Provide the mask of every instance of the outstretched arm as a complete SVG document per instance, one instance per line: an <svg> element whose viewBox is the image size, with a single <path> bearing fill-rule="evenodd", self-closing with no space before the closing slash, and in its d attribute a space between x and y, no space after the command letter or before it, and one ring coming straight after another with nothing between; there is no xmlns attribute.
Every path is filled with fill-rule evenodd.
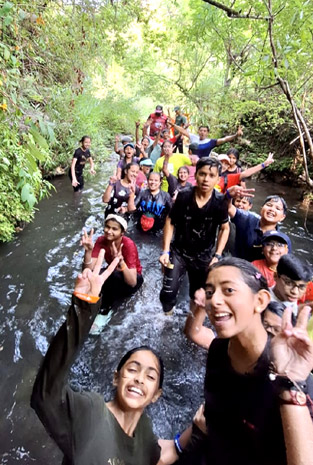
<svg viewBox="0 0 313 465"><path fill-rule="evenodd" d="M259 164L244 171L240 173L240 180L250 177L255 174L264 169L268 166L274 162L273 155L273 153L269 153L268 157L267 158L264 162Z"/></svg>
<svg viewBox="0 0 313 465"><path fill-rule="evenodd" d="M243 131L241 127L239 126L237 131L235 134L227 136L223 138L217 139L216 146L222 145L228 142L232 142L234 140L238 137L240 137L243 135Z"/></svg>
<svg viewBox="0 0 313 465"><path fill-rule="evenodd" d="M87 415L90 408L90 400L80 394L73 392L67 383L67 379L69 371L90 330L92 324L100 308L100 302L99 295L102 285L117 266L118 259L115 259L102 275L99 275L105 251L100 251L94 271L86 269L78 277L72 299L72 303L68 311L66 320L52 341L36 378L31 398L31 405L34 409L47 430L56 442L71 463L73 459L72 428L71 428L73 416L77 415L77 411L82 416Z"/></svg>

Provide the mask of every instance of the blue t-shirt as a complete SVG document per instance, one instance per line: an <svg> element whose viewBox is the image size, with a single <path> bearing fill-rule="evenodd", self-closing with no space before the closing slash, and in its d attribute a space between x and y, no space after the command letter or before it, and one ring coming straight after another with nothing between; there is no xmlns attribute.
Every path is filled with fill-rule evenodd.
<svg viewBox="0 0 313 465"><path fill-rule="evenodd" d="M217 143L217 140L215 139L210 139L209 141L205 143L199 144L197 152L198 157L201 158L205 157L209 157L212 149L216 147Z"/></svg>
<svg viewBox="0 0 313 465"><path fill-rule="evenodd" d="M263 232L260 228L260 217L250 212L239 209L236 209L236 213L232 221L236 226L235 252L235 256L247 260L251 262L257 260L264 258L262 252L262 246L261 242L263 238ZM291 242L288 237L288 253L291 253ZM279 230L278 225L275 230Z"/></svg>

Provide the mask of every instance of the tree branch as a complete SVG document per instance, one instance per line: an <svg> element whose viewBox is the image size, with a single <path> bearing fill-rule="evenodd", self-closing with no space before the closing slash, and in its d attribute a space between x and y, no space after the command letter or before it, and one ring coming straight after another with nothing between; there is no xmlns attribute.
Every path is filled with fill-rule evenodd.
<svg viewBox="0 0 313 465"><path fill-rule="evenodd" d="M260 15L251 15L251 7L247 14L242 14L241 11L237 11L232 8L228 7L225 5L221 3L214 0L202 0L205 2L226 12L227 16L230 18L234 18L238 19L239 18L243 19L264 20L269 20L269 17L265 17Z"/></svg>

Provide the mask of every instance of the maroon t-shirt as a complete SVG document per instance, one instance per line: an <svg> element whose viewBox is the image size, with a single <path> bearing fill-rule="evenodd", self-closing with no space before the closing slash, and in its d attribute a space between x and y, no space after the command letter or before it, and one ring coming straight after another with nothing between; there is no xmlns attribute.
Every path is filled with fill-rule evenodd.
<svg viewBox="0 0 313 465"><path fill-rule="evenodd" d="M142 274L142 267L139 259L138 252L137 248L135 244L130 238L123 236L122 241L123 246L122 249L122 253L124 260L126 264L129 269L136 269L138 274ZM109 242L106 240L104 236L100 236L97 240L94 246L92 253L92 258L97 258L101 249L105 249L105 261L109 264L114 260L111 253L110 246Z"/></svg>

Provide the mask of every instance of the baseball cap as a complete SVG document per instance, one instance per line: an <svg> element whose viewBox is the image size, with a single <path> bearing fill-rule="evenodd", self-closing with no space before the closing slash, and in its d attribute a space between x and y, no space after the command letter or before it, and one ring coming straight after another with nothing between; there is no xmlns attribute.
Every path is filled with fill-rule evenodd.
<svg viewBox="0 0 313 465"><path fill-rule="evenodd" d="M124 149L129 146L133 148L134 149L135 148L133 143L129 142L126 144L125 143Z"/></svg>
<svg viewBox="0 0 313 465"><path fill-rule="evenodd" d="M220 162L225 161L227 161L230 165L230 160L228 156L225 154L220 154L219 156L218 154L218 159Z"/></svg>
<svg viewBox="0 0 313 465"><path fill-rule="evenodd" d="M127 221L122 217L118 215L114 214L109 214L105 219L105 223L110 220L114 220L120 224L124 230L125 232L127 229Z"/></svg>
<svg viewBox="0 0 313 465"><path fill-rule="evenodd" d="M157 105L155 111L157 113L161 113L163 111L163 107L161 105Z"/></svg>
<svg viewBox="0 0 313 465"><path fill-rule="evenodd" d="M289 237L285 234L281 232L276 230L271 230L273 231L268 231L265 233L264 234L262 240L262 244L268 242L273 239L279 239L278 243L279 242L283 242L287 244L288 246L289 241Z"/></svg>
<svg viewBox="0 0 313 465"><path fill-rule="evenodd" d="M147 158L143 159L142 159L139 164L141 165L139 166L148 166L152 167L153 165L153 163L151 159Z"/></svg>
<svg viewBox="0 0 313 465"><path fill-rule="evenodd" d="M175 106L174 109L174 111L176 111L180 110L180 106Z"/></svg>

